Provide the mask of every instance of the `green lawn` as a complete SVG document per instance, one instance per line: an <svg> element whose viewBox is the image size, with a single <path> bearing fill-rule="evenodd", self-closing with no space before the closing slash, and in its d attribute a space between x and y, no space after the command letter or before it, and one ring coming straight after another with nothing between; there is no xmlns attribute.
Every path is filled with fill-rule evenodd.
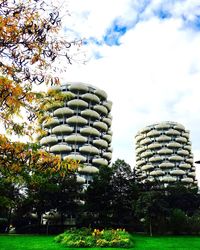
<svg viewBox="0 0 200 250"><path fill-rule="evenodd" d="M137 250L173 250L195 250L200 249L200 237L184 236L173 236L153 237L133 235L133 239L135 247L131 248ZM0 250L62 250L67 249L58 244L53 242L54 236L47 236L13 235L8 236L0 235ZM79 248L79 250L86 250L86 248ZM104 249L102 248L94 248L97 250ZM113 250L113 248L107 248L108 249ZM70 250L74 250L71 247Z"/></svg>

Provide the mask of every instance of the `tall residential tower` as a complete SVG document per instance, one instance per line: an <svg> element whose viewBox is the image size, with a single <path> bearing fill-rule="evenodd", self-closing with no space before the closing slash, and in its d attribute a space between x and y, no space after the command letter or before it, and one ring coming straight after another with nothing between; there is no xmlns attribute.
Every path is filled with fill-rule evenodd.
<svg viewBox="0 0 200 250"><path fill-rule="evenodd" d="M175 183L180 182L188 186L196 185L197 183L196 179L195 168L193 164L193 155L191 151L191 143L189 137L189 131L182 125L178 123L174 122L163 122L148 126L140 130L135 137L136 141L136 167L135 169L138 176L138 181L143 183L148 182L152 183L156 183L160 186L166 186L170 183Z"/></svg>
<svg viewBox="0 0 200 250"><path fill-rule="evenodd" d="M54 103L47 108L46 111L52 118L42 124L43 129L47 131L48 135L44 137L40 140L40 144L48 151L54 154L59 155L64 159L71 158L71 159L80 160L81 163L84 163L84 167L79 169L79 181L83 181L87 185L90 180L92 173L98 172L99 165L107 167L111 163L112 152L111 143L112 137L111 126L112 120L111 113L112 102L107 99L107 94L102 90L91 85L87 85L82 83L66 83L57 88L64 93L69 94L70 99L61 103Z"/></svg>

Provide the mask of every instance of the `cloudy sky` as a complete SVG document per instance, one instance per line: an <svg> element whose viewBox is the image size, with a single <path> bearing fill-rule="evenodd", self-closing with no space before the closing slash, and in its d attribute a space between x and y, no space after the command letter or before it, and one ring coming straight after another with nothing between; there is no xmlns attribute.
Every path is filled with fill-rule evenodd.
<svg viewBox="0 0 200 250"><path fill-rule="evenodd" d="M112 128L113 132L113 161L119 158L123 159L133 167L135 163L134 148L134 137L138 130L153 123L161 121L175 121L180 123L190 130L193 151L195 160L200 160L200 33L200 0L194 0L79 0L69 0L67 4L70 14L64 17L64 29L65 35L73 35L78 38L84 38L84 44L80 50L86 52L87 64L74 63L63 76L64 81L80 81L94 85L105 90L113 104L112 114L113 120ZM200 180L200 171L196 171Z"/></svg>

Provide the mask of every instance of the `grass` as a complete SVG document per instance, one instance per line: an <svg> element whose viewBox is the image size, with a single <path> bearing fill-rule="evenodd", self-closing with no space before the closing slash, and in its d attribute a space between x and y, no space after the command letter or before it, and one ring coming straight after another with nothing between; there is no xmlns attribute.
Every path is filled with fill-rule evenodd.
<svg viewBox="0 0 200 250"><path fill-rule="evenodd" d="M133 234L134 247L130 249L137 250L191 250L195 250L200 249L200 237L196 236L168 236L152 237L136 235ZM54 236L39 236L33 235L35 236L27 235L2 235L0 238L0 250L61 250L68 249L61 245L53 242ZM95 248L95 250L103 250L103 248ZM79 250L86 250L86 248L79 248ZM113 250L113 248L105 248L108 250ZM75 248L70 248L72 250ZM118 248L119 250L123 248Z"/></svg>

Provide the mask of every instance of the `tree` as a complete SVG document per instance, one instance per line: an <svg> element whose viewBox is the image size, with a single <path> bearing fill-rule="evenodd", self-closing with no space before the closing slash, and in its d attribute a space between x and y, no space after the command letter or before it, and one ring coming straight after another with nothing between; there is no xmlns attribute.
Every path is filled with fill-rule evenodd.
<svg viewBox="0 0 200 250"><path fill-rule="evenodd" d="M112 197L111 207L112 211L112 222L115 227L121 227L119 228L129 227L133 227L134 225L134 218L133 207L134 201L136 201L138 197L138 188L135 182L135 178L134 174L131 169L130 165L128 164L123 160L117 159L112 166L112 170L113 170L111 179Z"/></svg>
<svg viewBox="0 0 200 250"><path fill-rule="evenodd" d="M66 58L68 63L72 63L70 48L73 44L80 46L80 41L67 41L58 34L61 27L61 20L59 12L59 8L50 5L48 1L36 0L23 1L13 0L1 0L0 3L0 119L7 128L18 133L29 132L30 128L26 122L18 123L12 120L16 114L21 116L22 108L26 110L28 114L28 118L31 122L35 116L35 112L38 106L38 102L42 96L35 92L33 86L44 83L59 84L59 79L55 75L57 60L58 57L63 56Z"/></svg>

